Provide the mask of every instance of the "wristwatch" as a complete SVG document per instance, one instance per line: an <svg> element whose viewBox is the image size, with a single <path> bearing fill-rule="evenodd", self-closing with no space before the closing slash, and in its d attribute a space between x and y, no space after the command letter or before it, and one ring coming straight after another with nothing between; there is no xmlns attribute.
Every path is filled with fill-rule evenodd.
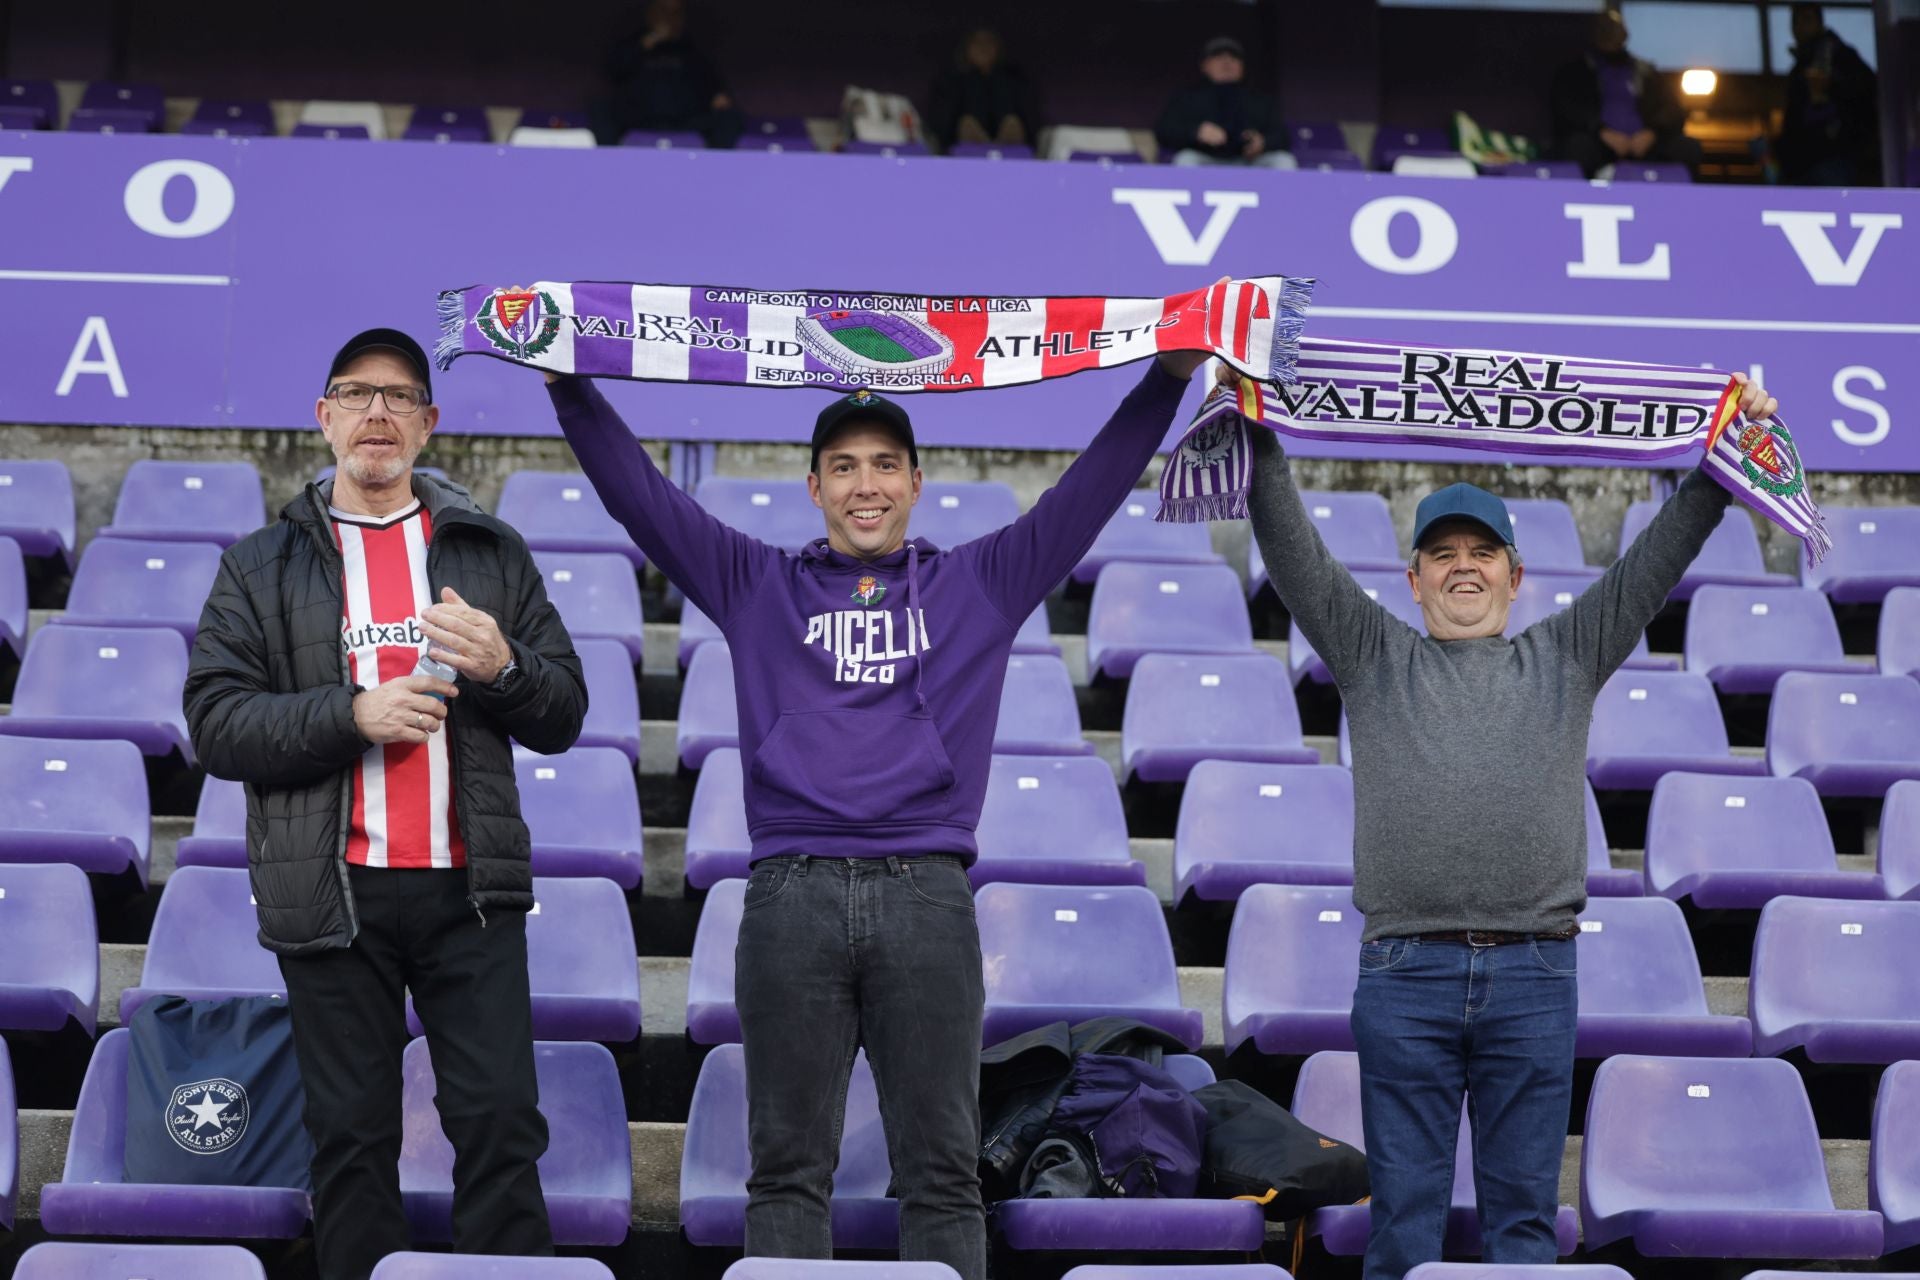
<svg viewBox="0 0 1920 1280"><path fill-rule="evenodd" d="M508 662L501 670L494 681L487 687L489 691L498 694L503 694L512 690L522 678L522 673L515 658L510 657Z"/></svg>

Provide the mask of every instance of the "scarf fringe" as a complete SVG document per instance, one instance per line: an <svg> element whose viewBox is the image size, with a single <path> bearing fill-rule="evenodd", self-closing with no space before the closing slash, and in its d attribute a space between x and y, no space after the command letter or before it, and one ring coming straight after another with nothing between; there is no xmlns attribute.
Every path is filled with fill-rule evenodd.
<svg viewBox="0 0 1920 1280"><path fill-rule="evenodd" d="M1244 490L1209 495L1178 498L1164 497L1154 519L1161 523L1197 523L1248 518L1248 492Z"/></svg>
<svg viewBox="0 0 1920 1280"><path fill-rule="evenodd" d="M463 299L467 289L450 289L438 293L437 310L440 332L434 348L433 359L437 368L443 372L449 370L456 357L462 353L465 322Z"/></svg>
<svg viewBox="0 0 1920 1280"><path fill-rule="evenodd" d="M1273 357L1265 380L1292 385L1298 382L1296 367L1300 354L1300 343L1304 332L1306 315L1317 282L1314 278L1284 277L1279 296L1279 313L1275 320Z"/></svg>

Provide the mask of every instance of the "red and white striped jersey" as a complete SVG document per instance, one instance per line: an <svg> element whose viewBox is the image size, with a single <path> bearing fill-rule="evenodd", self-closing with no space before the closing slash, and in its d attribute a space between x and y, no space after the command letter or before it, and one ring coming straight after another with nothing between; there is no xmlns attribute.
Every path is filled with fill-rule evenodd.
<svg viewBox="0 0 1920 1280"><path fill-rule="evenodd" d="M419 612L433 603L427 569L431 517L418 502L381 520L332 510L334 532L343 558L342 643L353 682L367 689L411 674L427 641L417 622ZM373 745L354 766L351 823L345 857L350 864L392 868L456 868L465 866L465 851L455 812L448 721L423 743Z"/></svg>

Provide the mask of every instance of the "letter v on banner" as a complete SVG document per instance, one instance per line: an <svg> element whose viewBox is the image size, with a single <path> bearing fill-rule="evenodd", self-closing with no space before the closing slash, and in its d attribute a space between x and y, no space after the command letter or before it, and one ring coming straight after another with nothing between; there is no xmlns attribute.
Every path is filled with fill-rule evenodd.
<svg viewBox="0 0 1920 1280"><path fill-rule="evenodd" d="M1212 261L1240 210L1259 206L1258 193L1242 191L1203 191L1202 201L1211 211L1197 238L1191 231L1178 209L1191 204L1191 192L1175 189L1117 188L1112 191L1113 202L1131 207L1164 263L1177 266L1206 265Z"/></svg>
<svg viewBox="0 0 1920 1280"><path fill-rule="evenodd" d="M1811 279L1817 285L1855 286L1860 281L1884 233L1901 228L1903 220L1900 214L1854 212L1848 215L1848 225L1859 233L1845 259L1841 259L1826 230L1837 225L1837 215L1831 212L1762 210L1761 224L1780 228Z"/></svg>

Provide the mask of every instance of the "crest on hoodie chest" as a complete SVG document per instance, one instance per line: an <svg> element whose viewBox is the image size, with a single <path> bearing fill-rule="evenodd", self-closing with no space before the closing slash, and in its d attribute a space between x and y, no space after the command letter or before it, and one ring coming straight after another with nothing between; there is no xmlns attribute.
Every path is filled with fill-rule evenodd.
<svg viewBox="0 0 1920 1280"><path fill-rule="evenodd" d="M861 608L837 609L809 616L801 643L809 650L817 650L831 662L831 679L836 683L865 684L894 684L899 678L899 665L934 648L926 627L924 611L872 607L888 596L887 584L874 575L862 574L853 585L848 598Z"/></svg>

